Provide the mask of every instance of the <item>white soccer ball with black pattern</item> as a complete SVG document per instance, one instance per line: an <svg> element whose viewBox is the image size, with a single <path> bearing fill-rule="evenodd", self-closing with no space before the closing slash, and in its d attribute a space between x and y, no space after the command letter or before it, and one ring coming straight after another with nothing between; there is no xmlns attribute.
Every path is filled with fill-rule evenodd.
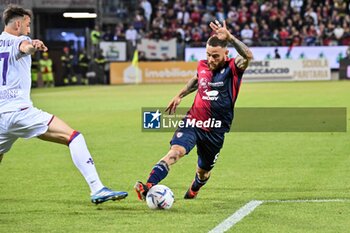
<svg viewBox="0 0 350 233"><path fill-rule="evenodd" d="M147 204L150 209L169 209L172 207L174 200L174 195L170 188L164 185L156 185L152 187L151 188L147 193L146 200Z"/></svg>

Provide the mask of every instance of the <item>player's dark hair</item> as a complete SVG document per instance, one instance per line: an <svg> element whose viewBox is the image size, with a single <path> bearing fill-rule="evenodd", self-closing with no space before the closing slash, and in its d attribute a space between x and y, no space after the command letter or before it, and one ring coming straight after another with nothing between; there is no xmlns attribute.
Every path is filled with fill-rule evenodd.
<svg viewBox="0 0 350 233"><path fill-rule="evenodd" d="M4 11L3 14L2 18L5 25L8 25L13 19L21 17L28 16L31 18L32 18L32 14L30 10L26 9L23 8L17 5L10 4Z"/></svg>
<svg viewBox="0 0 350 233"><path fill-rule="evenodd" d="M215 35L212 36L208 39L207 44L213 47L215 47L219 46L223 48L226 48L228 44L227 41L221 40Z"/></svg>

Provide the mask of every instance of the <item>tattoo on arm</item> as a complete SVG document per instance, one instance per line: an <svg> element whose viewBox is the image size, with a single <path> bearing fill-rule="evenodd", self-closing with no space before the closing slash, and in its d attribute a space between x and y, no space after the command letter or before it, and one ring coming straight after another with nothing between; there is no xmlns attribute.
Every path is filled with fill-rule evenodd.
<svg viewBox="0 0 350 233"><path fill-rule="evenodd" d="M198 79L196 74L195 76L194 76L190 79L186 85L182 90L179 95L181 98L184 97L189 94L196 90L197 90L198 86Z"/></svg>
<svg viewBox="0 0 350 233"><path fill-rule="evenodd" d="M169 160L170 160L172 164L176 163L178 159L179 158L175 155L171 156L170 156Z"/></svg>
<svg viewBox="0 0 350 233"><path fill-rule="evenodd" d="M230 37L229 41L235 48L240 55L245 58L249 60L251 60L253 57L252 53L248 47L242 42L236 38L232 36L233 37Z"/></svg>

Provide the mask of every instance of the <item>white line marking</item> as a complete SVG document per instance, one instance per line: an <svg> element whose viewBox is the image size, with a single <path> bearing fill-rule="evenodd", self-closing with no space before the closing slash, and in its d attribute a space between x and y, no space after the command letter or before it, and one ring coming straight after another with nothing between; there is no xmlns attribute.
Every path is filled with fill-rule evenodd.
<svg viewBox="0 0 350 233"><path fill-rule="evenodd" d="M249 202L238 210L233 214L222 222L208 233L222 233L230 229L231 228L249 214L254 211L254 209L264 203L313 203L346 202L350 202L350 199L317 199L299 200L295 199L297 200L253 200Z"/></svg>
<svg viewBox="0 0 350 233"><path fill-rule="evenodd" d="M297 200L266 200L262 202L267 203L319 203L336 202L350 202L350 199L313 199L301 200L295 199Z"/></svg>
<svg viewBox="0 0 350 233"><path fill-rule="evenodd" d="M221 223L209 232L210 233L219 233L224 232L231 228L232 227L237 223L242 220L245 216L249 215L254 209L263 203L263 201L255 200L253 200L248 203L235 212L235 213L226 219Z"/></svg>

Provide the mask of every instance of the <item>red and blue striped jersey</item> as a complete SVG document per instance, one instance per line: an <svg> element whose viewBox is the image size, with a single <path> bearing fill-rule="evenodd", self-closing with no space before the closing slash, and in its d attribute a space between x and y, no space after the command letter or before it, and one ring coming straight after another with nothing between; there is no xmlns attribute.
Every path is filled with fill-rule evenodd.
<svg viewBox="0 0 350 233"><path fill-rule="evenodd" d="M240 70L235 64L235 58L227 59L223 67L219 70L211 71L208 67L207 61L203 60L199 61L197 69L198 85L198 90L191 108L188 113L187 118L196 120L197 121L209 121L209 127L203 126L201 128L207 131L226 132L230 130L231 125L234 115L234 107L239 91L242 77L244 70ZM217 121L221 121L221 127L211 127Z"/></svg>

